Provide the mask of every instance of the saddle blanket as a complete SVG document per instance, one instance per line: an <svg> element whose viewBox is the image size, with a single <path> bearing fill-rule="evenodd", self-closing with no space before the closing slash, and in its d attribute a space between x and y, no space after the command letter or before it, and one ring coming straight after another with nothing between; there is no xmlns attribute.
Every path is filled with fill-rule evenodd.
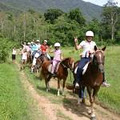
<svg viewBox="0 0 120 120"><path fill-rule="evenodd" d="M82 75L84 75L88 67L89 63L89 61L83 68ZM77 72L78 66L77 66L74 71L75 74L77 74Z"/></svg>

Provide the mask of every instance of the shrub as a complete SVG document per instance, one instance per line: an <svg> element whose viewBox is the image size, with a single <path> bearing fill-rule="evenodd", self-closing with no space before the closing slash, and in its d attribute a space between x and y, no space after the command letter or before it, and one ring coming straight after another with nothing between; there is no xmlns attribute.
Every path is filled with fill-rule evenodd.
<svg viewBox="0 0 120 120"><path fill-rule="evenodd" d="M10 51L13 45L13 43L9 40L4 38L0 38L0 62L5 62L7 59L9 55L9 51Z"/></svg>

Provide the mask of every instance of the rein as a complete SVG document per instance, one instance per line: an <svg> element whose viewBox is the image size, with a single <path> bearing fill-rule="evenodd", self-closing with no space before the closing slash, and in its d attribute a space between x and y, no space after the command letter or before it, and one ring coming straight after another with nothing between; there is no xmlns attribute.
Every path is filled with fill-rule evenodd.
<svg viewBox="0 0 120 120"><path fill-rule="evenodd" d="M68 69L69 68L72 72L73 70L71 70L75 67L74 66L74 61L72 64L72 69L71 69L70 65L68 63L68 67L67 68L67 64L66 66L63 62L62 64L63 61L60 62L60 63L63 67Z"/></svg>

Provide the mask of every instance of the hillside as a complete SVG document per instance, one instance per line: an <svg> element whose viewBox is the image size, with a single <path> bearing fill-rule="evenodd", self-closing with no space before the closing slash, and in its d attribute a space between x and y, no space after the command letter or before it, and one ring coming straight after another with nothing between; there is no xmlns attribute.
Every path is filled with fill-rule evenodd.
<svg viewBox="0 0 120 120"><path fill-rule="evenodd" d="M4 3L0 2L0 11L8 12L12 12L17 13L22 11L18 9L13 7L13 6L8 5Z"/></svg>
<svg viewBox="0 0 120 120"><path fill-rule="evenodd" d="M6 9L6 5L8 10L9 9L12 8L10 7L16 8L20 10L24 10L33 9L37 11L44 12L46 12L44 11L50 8L57 8L61 9L66 12L67 12L71 9L77 8L81 8L80 9L84 16L88 19L97 18L98 18L99 20L102 9L101 7L88 2L85 2L81 0L0 0L0 4L4 3L5 7L4 5L5 8L1 8L1 5L0 6L0 9Z"/></svg>

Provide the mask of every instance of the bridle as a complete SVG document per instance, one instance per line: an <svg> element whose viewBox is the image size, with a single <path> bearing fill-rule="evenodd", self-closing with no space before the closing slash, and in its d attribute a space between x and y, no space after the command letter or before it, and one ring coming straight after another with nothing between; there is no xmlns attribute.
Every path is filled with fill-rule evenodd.
<svg viewBox="0 0 120 120"><path fill-rule="evenodd" d="M69 68L72 72L74 68L74 64L75 64L73 60L72 65L72 67L69 61L68 64L69 65L65 65L63 62L62 60L60 64L65 68L68 69Z"/></svg>

